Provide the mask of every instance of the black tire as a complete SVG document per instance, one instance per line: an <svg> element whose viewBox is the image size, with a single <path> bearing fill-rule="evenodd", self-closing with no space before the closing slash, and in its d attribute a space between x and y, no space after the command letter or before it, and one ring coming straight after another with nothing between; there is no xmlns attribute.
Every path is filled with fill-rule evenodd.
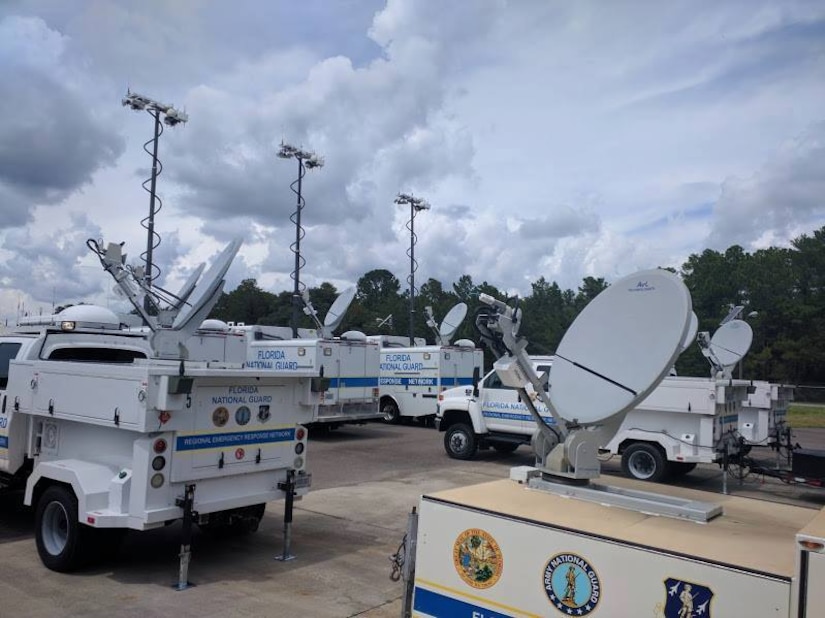
<svg viewBox="0 0 825 618"><path fill-rule="evenodd" d="M519 445L518 443L514 442L500 442L496 443L492 443L492 447L498 452L504 454L509 454L515 452Z"/></svg>
<svg viewBox="0 0 825 618"><path fill-rule="evenodd" d="M638 480L658 482L664 479L669 473L669 464L660 448L656 445L639 442L627 447L622 454L622 469L624 474Z"/></svg>
<svg viewBox="0 0 825 618"><path fill-rule="evenodd" d="M90 533L95 531L78 521L78 505L77 498L71 490L61 485L53 485L45 490L37 502L35 516L35 534L37 550L43 564L51 570L59 572L70 572L85 564L89 556Z"/></svg>
<svg viewBox="0 0 825 618"><path fill-rule="evenodd" d="M393 401L389 400L382 406L381 411L384 416L383 420L390 424L399 424L401 417L397 404Z"/></svg>
<svg viewBox="0 0 825 618"><path fill-rule="evenodd" d="M446 431L444 439L444 444L447 454L452 458L462 460L470 460L475 456L478 448L478 442L471 426L463 423L457 423L450 426Z"/></svg>
<svg viewBox="0 0 825 618"><path fill-rule="evenodd" d="M671 470L670 472L673 477L680 477L686 475L696 468L697 464L694 462L670 462L670 466Z"/></svg>

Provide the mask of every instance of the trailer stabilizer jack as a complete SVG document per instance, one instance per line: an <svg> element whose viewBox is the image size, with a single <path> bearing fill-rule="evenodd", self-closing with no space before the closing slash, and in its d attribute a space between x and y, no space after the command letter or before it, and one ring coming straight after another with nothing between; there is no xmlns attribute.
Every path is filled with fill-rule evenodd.
<svg viewBox="0 0 825 618"><path fill-rule="evenodd" d="M181 544L179 556L179 575L178 582L172 587L180 592L196 585L188 581L189 567L191 560L192 525L198 515L194 510L194 500L195 484L186 485L185 491L185 495L183 499L177 499L176 504L184 510L181 537Z"/></svg>

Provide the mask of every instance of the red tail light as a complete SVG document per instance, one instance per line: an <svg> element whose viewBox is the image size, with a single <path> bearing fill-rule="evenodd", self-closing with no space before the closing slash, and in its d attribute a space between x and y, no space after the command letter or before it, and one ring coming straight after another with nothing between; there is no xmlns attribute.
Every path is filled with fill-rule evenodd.
<svg viewBox="0 0 825 618"><path fill-rule="evenodd" d="M153 447L154 452L158 454L164 453L168 447L166 439L160 438L154 442Z"/></svg>

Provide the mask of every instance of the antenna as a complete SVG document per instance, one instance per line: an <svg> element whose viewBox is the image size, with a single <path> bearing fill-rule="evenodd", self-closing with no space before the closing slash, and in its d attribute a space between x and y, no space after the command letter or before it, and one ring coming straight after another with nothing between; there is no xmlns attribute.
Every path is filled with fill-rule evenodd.
<svg viewBox="0 0 825 618"><path fill-rule="evenodd" d="M87 245L99 258L104 269L111 274L120 289L133 305L153 333L150 342L154 351L159 358L186 358L188 354L184 343L196 330L217 302L225 284L224 277L241 245L241 239L232 240L216 259L211 267L198 283L198 276L203 270L202 264L184 285L179 296L171 294L156 286L150 289L143 278L141 269L126 265L126 257L122 252L123 244L109 243L105 251L101 247L102 243L89 238ZM169 303L168 307L159 309L158 316L150 315L145 307L163 301ZM151 297L150 303L139 301Z"/></svg>
<svg viewBox="0 0 825 618"><path fill-rule="evenodd" d="M466 304L462 302L452 307L442 321L437 333L437 340L440 345L449 345L451 339L466 316L468 308Z"/></svg>
<svg viewBox="0 0 825 618"><path fill-rule="evenodd" d="M715 377L732 378L732 369L749 351L753 338L753 331L749 324L743 320L733 319L726 322L709 338L707 333L702 333L699 339L702 352L708 359L711 364Z"/></svg>
<svg viewBox="0 0 825 618"><path fill-rule="evenodd" d="M577 480L586 480L600 476L598 449L612 439L628 411L649 395L668 373L679 353L690 326L691 296L681 279L666 270L647 270L624 278L604 290L586 306L566 332L557 349L551 374L536 375L526 351L527 340L517 337L516 310L502 302L483 294L478 298L495 310L487 319L487 327L498 332L509 354L498 359L494 366L504 384L518 389L538 427L533 442L538 467L543 474ZM526 388L529 382L556 422L553 427L545 423Z"/></svg>
<svg viewBox="0 0 825 618"><path fill-rule="evenodd" d="M399 193L394 201L396 204L403 205L409 204L410 208L410 218L406 225L410 232L410 247L406 254L410 257L410 273L408 277L409 289L409 345L414 347L414 317L415 309L414 305L415 291L415 273L417 269L417 262L414 256L414 249L417 239L414 229L414 221L416 214L423 210L429 210L432 206L425 200L406 193Z"/></svg>
<svg viewBox="0 0 825 618"><path fill-rule="evenodd" d="M345 314L353 300L356 294L356 287L350 287L345 290L338 296L329 309L325 317L322 329L325 338L331 338L334 332L340 325L343 320Z"/></svg>

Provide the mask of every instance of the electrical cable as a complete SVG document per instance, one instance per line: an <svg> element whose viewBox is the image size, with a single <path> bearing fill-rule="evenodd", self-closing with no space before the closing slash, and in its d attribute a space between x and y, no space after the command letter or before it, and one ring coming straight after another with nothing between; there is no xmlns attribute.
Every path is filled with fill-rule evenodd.
<svg viewBox="0 0 825 618"><path fill-rule="evenodd" d="M306 172L303 161L300 157L296 157L299 164L299 174L297 179L290 184L290 188L297 197L296 210L292 214L289 219L296 227L297 240L290 244L290 249L295 255L297 259L297 269L294 268L290 275L293 282L297 281L299 293L302 295L306 287L304 283L298 279L300 270L304 267L306 261L300 253L299 248L300 241L305 237L305 232L303 226L299 223L301 213L305 205L305 201L300 191L296 187L306 175Z"/></svg>
<svg viewBox="0 0 825 618"><path fill-rule="evenodd" d="M143 218L140 223L143 228L150 232L149 222L154 220L155 215L159 213L163 206L161 198L147 185L160 176L163 168L161 160L147 147L157 141L164 132L163 124L158 119L160 111L146 108L147 113L155 120L155 126L159 128L155 136L143 144L143 149L153 159L153 170L157 165L157 171L142 183L142 188L154 198L150 203L150 214ZM161 270L153 260L151 267L151 272L146 272L145 275L148 286L152 288L152 283L160 276ZM160 237L152 225L151 232L152 236L151 240L153 252L160 244ZM146 264L148 256L148 249L139 255Z"/></svg>

